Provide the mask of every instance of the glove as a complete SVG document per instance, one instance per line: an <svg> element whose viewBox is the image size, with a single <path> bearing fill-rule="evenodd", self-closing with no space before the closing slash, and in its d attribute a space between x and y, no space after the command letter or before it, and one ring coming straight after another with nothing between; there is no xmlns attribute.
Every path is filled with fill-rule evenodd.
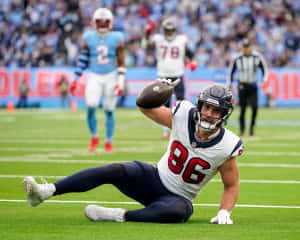
<svg viewBox="0 0 300 240"><path fill-rule="evenodd" d="M124 90L125 84L125 75L123 74L119 74L118 78L118 82L115 86L113 90L115 96L118 96L122 94Z"/></svg>
<svg viewBox="0 0 300 240"><path fill-rule="evenodd" d="M73 96L75 95L75 93L77 86L77 81L73 81L70 87L70 91Z"/></svg>
<svg viewBox="0 0 300 240"><path fill-rule="evenodd" d="M210 221L210 223L219 224L233 224L233 222L230 218L230 212L224 209L220 209L222 210L219 210L217 216L213 217Z"/></svg>
<svg viewBox="0 0 300 240"><path fill-rule="evenodd" d="M197 64L193 62L190 62L186 64L186 67L192 71L196 70L197 66Z"/></svg>
<svg viewBox="0 0 300 240"><path fill-rule="evenodd" d="M182 79L178 78L174 81L173 81L170 79L163 78L159 78L156 80L164 83L174 88L178 85L181 80Z"/></svg>
<svg viewBox="0 0 300 240"><path fill-rule="evenodd" d="M145 29L146 35L150 35L153 30L155 26L155 24L151 22L147 22L146 27L146 31Z"/></svg>

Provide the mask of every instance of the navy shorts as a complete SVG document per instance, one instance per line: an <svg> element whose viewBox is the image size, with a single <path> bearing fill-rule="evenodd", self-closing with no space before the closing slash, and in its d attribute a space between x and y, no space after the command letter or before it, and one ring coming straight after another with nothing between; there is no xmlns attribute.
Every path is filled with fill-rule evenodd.
<svg viewBox="0 0 300 240"><path fill-rule="evenodd" d="M157 167L144 162L134 161L132 162L120 163L124 168L125 172L124 181L115 185L121 192L145 206L147 206L155 201L159 199L166 198L178 198L182 200L192 207L191 202L187 199L171 192L164 186L160 179Z"/></svg>

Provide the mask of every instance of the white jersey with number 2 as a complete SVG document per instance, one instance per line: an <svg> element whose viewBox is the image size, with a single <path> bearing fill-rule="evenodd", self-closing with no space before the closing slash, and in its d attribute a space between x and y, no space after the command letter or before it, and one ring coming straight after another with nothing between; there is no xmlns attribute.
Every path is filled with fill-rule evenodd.
<svg viewBox="0 0 300 240"><path fill-rule="evenodd" d="M187 42L187 37L184 35L178 35L171 41L166 40L163 34L156 34L152 37L151 41L155 43L155 50L157 62L158 76L161 77L176 77L184 75L184 70L185 50Z"/></svg>
<svg viewBox="0 0 300 240"><path fill-rule="evenodd" d="M186 198L192 201L198 195L205 184L216 175L220 166L227 160L231 158L242 154L243 150L243 144L240 138L232 132L225 128L221 128L218 136L208 142L200 142L195 136L196 129L195 122L193 118L193 114L195 110L195 106L191 103L187 101L178 101L172 108L173 119L172 122L172 130L167 151L163 156L158 163L158 169L161 180L166 188L170 191Z"/></svg>

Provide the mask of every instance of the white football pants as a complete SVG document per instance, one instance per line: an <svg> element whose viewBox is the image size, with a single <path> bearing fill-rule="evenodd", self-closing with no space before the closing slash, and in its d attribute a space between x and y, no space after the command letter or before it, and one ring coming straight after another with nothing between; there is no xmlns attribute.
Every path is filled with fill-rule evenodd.
<svg viewBox="0 0 300 240"><path fill-rule="evenodd" d="M100 102L100 98L103 97L103 109L111 111L115 109L117 100L117 96L115 96L113 90L116 85L117 81L116 75L114 71L110 73L101 75L99 74L93 73L89 73L87 77L88 78L87 83L85 90L85 101L87 106L90 107L98 107L98 106Z"/></svg>

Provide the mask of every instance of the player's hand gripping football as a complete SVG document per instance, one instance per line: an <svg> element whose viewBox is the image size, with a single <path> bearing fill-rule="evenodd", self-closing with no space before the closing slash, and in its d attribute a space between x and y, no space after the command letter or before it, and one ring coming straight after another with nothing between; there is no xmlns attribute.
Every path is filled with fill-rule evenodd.
<svg viewBox="0 0 300 240"><path fill-rule="evenodd" d="M142 108L149 109L159 107L166 103L171 97L173 93L175 86L179 84L180 80L179 78L174 81L170 80L172 79L159 78L159 79L146 85L141 91L138 96L136 102L137 106L141 107Z"/></svg>
<svg viewBox="0 0 300 240"><path fill-rule="evenodd" d="M71 83L70 90L71 93L74 97L75 93L77 86L77 81L74 81Z"/></svg>
<svg viewBox="0 0 300 240"><path fill-rule="evenodd" d="M169 86L173 88L174 88L178 85L181 80L182 79L178 78L174 81L173 81L170 79L162 78L158 78L157 81L161 82L168 85Z"/></svg>
<svg viewBox="0 0 300 240"><path fill-rule="evenodd" d="M218 216L213 217L210 221L210 223L219 224L233 224L233 222L230 218L230 212L224 209L220 209L217 215Z"/></svg>

